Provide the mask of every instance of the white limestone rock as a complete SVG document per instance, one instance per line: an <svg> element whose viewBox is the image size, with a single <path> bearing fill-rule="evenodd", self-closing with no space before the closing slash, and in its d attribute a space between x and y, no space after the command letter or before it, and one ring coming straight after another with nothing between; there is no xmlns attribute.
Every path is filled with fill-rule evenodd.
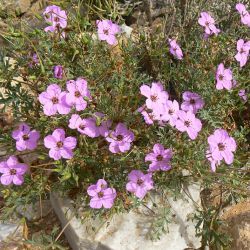
<svg viewBox="0 0 250 250"><path fill-rule="evenodd" d="M6 223L0 222L0 242L3 241L7 240L7 238L13 238L21 237L22 231L22 226L19 225L14 223Z"/></svg>
<svg viewBox="0 0 250 250"><path fill-rule="evenodd" d="M201 239L195 236L195 223L188 219L191 214L195 212L196 208L200 205L200 185L191 185L182 193L185 199L175 200L169 196L167 203L170 205L173 216L172 222L168 226L168 233L163 235L159 241L152 241L147 237L151 223L153 219L151 209L153 204L148 204L149 209L145 209L144 207L139 208L138 211L132 211L127 214L120 214L116 215L109 221L103 224L97 220L91 220L82 225L80 221L74 217L72 208L69 199L62 199L53 194L51 196L51 202L63 226L71 219L65 231L65 234L73 250L99 250L103 249L116 250L173 250L182 250L189 247L194 248L199 248L201 245L200 241ZM159 195L151 195L155 203L160 202ZM95 233L91 230L92 226L99 229Z"/></svg>

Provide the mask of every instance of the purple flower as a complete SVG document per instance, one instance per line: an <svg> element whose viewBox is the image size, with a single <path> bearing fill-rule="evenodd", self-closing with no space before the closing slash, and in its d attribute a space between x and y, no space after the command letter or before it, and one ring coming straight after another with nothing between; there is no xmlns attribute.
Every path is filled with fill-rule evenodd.
<svg viewBox="0 0 250 250"><path fill-rule="evenodd" d="M159 104L157 108L158 109L154 108L153 112L154 118L154 120L158 121L158 123L160 126L164 126L166 125L167 117L167 108L166 104Z"/></svg>
<svg viewBox="0 0 250 250"><path fill-rule="evenodd" d="M115 45L117 44L117 40L115 35L121 31L120 27L116 24L109 20L97 20L96 22L98 29L98 36L99 40L103 41L107 41L107 43L111 45Z"/></svg>
<svg viewBox="0 0 250 250"><path fill-rule="evenodd" d="M116 190L113 188L107 188L107 182L103 179L99 179L95 185L90 185L87 190L88 195L91 196L90 205L90 207L95 209L99 209L102 207L106 208L110 208L113 206L115 198L116 198Z"/></svg>
<svg viewBox="0 0 250 250"><path fill-rule="evenodd" d="M170 49L169 49L171 54L177 58L177 59L182 60L183 58L183 54L181 49L179 45L176 41L175 39L169 39L169 41Z"/></svg>
<svg viewBox="0 0 250 250"><path fill-rule="evenodd" d="M60 8L61 7L54 5L50 5L52 6L48 6L43 13L43 15L45 19L46 22L50 23L50 26L49 26L44 29L46 33L47 32L49 31L52 32L58 32L61 27L63 29L67 27L67 16L65 11Z"/></svg>
<svg viewBox="0 0 250 250"><path fill-rule="evenodd" d="M232 152L236 151L236 143L234 139L228 135L227 131L226 131L223 129L216 129L214 133L208 137L209 149L211 153L212 159L216 160L217 161L221 161L224 157L224 159L227 164L231 164L233 162L234 158L234 156Z"/></svg>
<svg viewBox="0 0 250 250"><path fill-rule="evenodd" d="M210 35L214 34L217 35L220 31L221 30L216 28L214 19L206 12L201 12L201 16L198 20L198 22L201 26L205 27L205 34Z"/></svg>
<svg viewBox="0 0 250 250"><path fill-rule="evenodd" d="M73 158L73 154L72 150L76 147L77 141L75 137L66 137L65 139L65 131L62 129L55 129L51 136L50 134L44 138L44 143L45 147L50 149L49 152L49 156L55 160L58 160L62 158L69 159Z"/></svg>
<svg viewBox="0 0 250 250"><path fill-rule="evenodd" d="M87 82L85 79L79 78L75 81L73 80L67 81L67 90L70 92L66 94L66 100L67 104L71 106L75 106L77 111L81 111L85 109L87 106L87 102L85 99L91 99L90 92L87 87Z"/></svg>
<svg viewBox="0 0 250 250"><path fill-rule="evenodd" d="M153 148L153 152L150 153L146 155L145 159L145 163L146 161L150 161L151 163L149 166L149 171L151 172L159 170L167 171L167 170L171 169L170 161L172 157L172 153L171 149L164 149L163 145L159 144L155 144Z"/></svg>
<svg viewBox="0 0 250 250"><path fill-rule="evenodd" d="M22 184L24 181L23 175L25 174L28 168L27 164L19 163L17 158L14 156L10 156L7 161L4 161L0 163L0 173L2 173L2 175L0 179L2 185L10 185L13 181L13 184L18 185L22 185Z"/></svg>
<svg viewBox="0 0 250 250"><path fill-rule="evenodd" d="M209 149L208 151L207 149L206 153L206 157L210 162L211 171L214 172L215 172L217 167L220 165L221 161L219 160L217 160L213 159L212 155Z"/></svg>
<svg viewBox="0 0 250 250"><path fill-rule="evenodd" d="M67 104L65 98L66 100L66 93L65 91L61 91L61 88L56 84L52 84L48 86L46 91L41 93L39 96L39 99L40 103L44 105L43 108L44 114L48 116L50 116L54 115L58 112L60 114L67 114L70 112L70 108Z"/></svg>
<svg viewBox="0 0 250 250"><path fill-rule="evenodd" d="M241 89L238 94L244 102L246 102L248 98L247 95L246 90L245 89Z"/></svg>
<svg viewBox="0 0 250 250"><path fill-rule="evenodd" d="M34 53L33 54L31 57L31 61L29 63L29 67L32 68L39 64L39 60L37 55L38 54Z"/></svg>
<svg viewBox="0 0 250 250"><path fill-rule="evenodd" d="M239 62L240 62L240 67L242 67L247 63L250 49L250 41L244 42L244 40L243 39L239 39L237 42L237 49L238 53L235 55L235 59Z"/></svg>
<svg viewBox="0 0 250 250"><path fill-rule="evenodd" d="M184 101L181 105L181 109L185 111L190 111L194 113L195 114L198 110L202 109L205 103L204 102L204 101L199 94L188 91L185 91L182 96Z"/></svg>
<svg viewBox="0 0 250 250"><path fill-rule="evenodd" d="M88 118L82 119L79 115L75 114L74 113L71 117L71 118L69 121L69 128L73 129L77 129L80 133L88 136L92 138L100 136L100 133L96 124L95 120L92 118Z"/></svg>
<svg viewBox="0 0 250 250"><path fill-rule="evenodd" d="M109 130L112 124L113 123L109 120L105 118L105 114L104 114L100 112L95 112L94 114L94 118L92 118L96 126L96 130L99 137L100 135L104 137L108 136Z"/></svg>
<svg viewBox="0 0 250 250"><path fill-rule="evenodd" d="M166 100L167 102L169 96L167 92L163 90L163 85L159 82L154 82L153 81L151 89L148 85L142 85L140 88L140 93L146 97L147 97L146 104L147 108L154 110L157 110L160 103L160 105L166 103Z"/></svg>
<svg viewBox="0 0 250 250"><path fill-rule="evenodd" d="M250 14L246 9L245 5L241 3L237 3L239 4L236 4L236 9L240 14L241 18L241 22L249 27L250 27Z"/></svg>
<svg viewBox="0 0 250 250"><path fill-rule="evenodd" d="M138 170L133 170L129 173L128 177L129 181L126 185L126 190L132 193L137 197L141 199L143 199L149 190L153 189L153 184L152 175L151 173L145 174L142 172Z"/></svg>
<svg viewBox="0 0 250 250"><path fill-rule="evenodd" d="M168 121L170 125L174 127L176 123L176 122L178 119L179 103L175 100L173 101L167 101L165 107L166 107L165 112L164 116L163 114L163 119L164 121Z"/></svg>
<svg viewBox="0 0 250 250"><path fill-rule="evenodd" d="M165 104L162 104L158 106L158 109L155 109L154 114L154 120L155 120L159 121L159 125L164 126L166 122L169 122L170 125L174 127L176 122L178 118L179 105L177 101L175 100L173 101L167 100Z"/></svg>
<svg viewBox="0 0 250 250"><path fill-rule="evenodd" d="M18 128L18 129L13 131L12 134L12 138L16 140L16 147L18 151L23 151L27 149L32 150L36 148L37 146L37 141L38 141L40 137L40 133L38 131L34 130L31 131L31 129L27 124L23 123L21 123Z"/></svg>
<svg viewBox="0 0 250 250"><path fill-rule="evenodd" d="M228 90L230 90L233 86L233 78L232 71L229 69L225 69L224 65L222 62L218 67L216 73L216 89L220 90L224 88Z"/></svg>
<svg viewBox="0 0 250 250"><path fill-rule="evenodd" d="M134 133L126 128L125 124L121 123L118 123L114 131L111 131L107 138L106 139L109 143L110 141L109 150L113 153L125 152L129 150L131 146L131 143L134 139Z"/></svg>
<svg viewBox="0 0 250 250"><path fill-rule="evenodd" d="M146 124L151 125L154 123L154 114L152 113L148 113L148 112L144 110L144 111L141 112L141 113L143 116L144 120Z"/></svg>
<svg viewBox="0 0 250 250"><path fill-rule="evenodd" d="M144 106L140 107L137 111L141 113L143 117L146 124L151 125L153 124L155 119L155 115L154 112L152 112L149 110Z"/></svg>
<svg viewBox="0 0 250 250"><path fill-rule="evenodd" d="M202 124L200 120L195 117L195 113L194 115L191 111L186 112L181 110L178 112L178 116L179 118L176 122L176 127L179 131L184 132L186 131L191 139L193 140L197 137L198 133L201 129L202 128Z"/></svg>
<svg viewBox="0 0 250 250"><path fill-rule="evenodd" d="M64 69L63 71L63 66L59 65L55 66L54 67L54 77L60 79L64 78L63 77Z"/></svg>

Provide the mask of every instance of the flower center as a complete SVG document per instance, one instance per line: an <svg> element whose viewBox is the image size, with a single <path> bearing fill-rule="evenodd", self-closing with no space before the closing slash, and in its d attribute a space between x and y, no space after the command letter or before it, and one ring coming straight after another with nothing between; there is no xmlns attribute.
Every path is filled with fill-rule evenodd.
<svg viewBox="0 0 250 250"><path fill-rule="evenodd" d="M77 98L81 96L81 93L78 91L75 92L75 97L77 97Z"/></svg>
<svg viewBox="0 0 250 250"><path fill-rule="evenodd" d="M173 115L174 113L175 112L171 109L169 109L168 113L170 114L168 115Z"/></svg>
<svg viewBox="0 0 250 250"><path fill-rule="evenodd" d="M143 184L144 181L142 179L138 179L137 181L137 185L139 185L139 186Z"/></svg>
<svg viewBox="0 0 250 250"><path fill-rule="evenodd" d="M109 30L108 29L104 29L103 32L105 35L109 35Z"/></svg>
<svg viewBox="0 0 250 250"><path fill-rule="evenodd" d="M84 124L80 124L79 127L79 129L84 130L85 129L85 125Z"/></svg>
<svg viewBox="0 0 250 250"><path fill-rule="evenodd" d="M149 118L152 120L154 120L154 115L153 114L149 114Z"/></svg>
<svg viewBox="0 0 250 250"><path fill-rule="evenodd" d="M195 104L195 100L194 99L190 99L190 104Z"/></svg>
<svg viewBox="0 0 250 250"><path fill-rule="evenodd" d="M99 198L101 198L105 195L104 194L103 192L99 192L98 195Z"/></svg>
<svg viewBox="0 0 250 250"><path fill-rule="evenodd" d="M224 76L220 74L219 77L218 75L219 80L223 80Z"/></svg>
<svg viewBox="0 0 250 250"><path fill-rule="evenodd" d="M163 160L163 156L159 154L156 158L157 160L158 161L162 161Z"/></svg>
<svg viewBox="0 0 250 250"><path fill-rule="evenodd" d="M22 137L24 141L25 141L29 140L29 136L26 134L25 133Z"/></svg>
<svg viewBox="0 0 250 250"><path fill-rule="evenodd" d="M247 15L247 11L242 11L241 15L243 16L241 17L245 17Z"/></svg>
<svg viewBox="0 0 250 250"><path fill-rule="evenodd" d="M209 26L209 22L207 20L205 23L206 26Z"/></svg>
<svg viewBox="0 0 250 250"><path fill-rule="evenodd" d="M151 95L150 97L151 101L156 102L157 100L157 96L155 95Z"/></svg>
<svg viewBox="0 0 250 250"><path fill-rule="evenodd" d="M118 141L122 141L123 139L123 135L118 135L117 138Z"/></svg>
<svg viewBox="0 0 250 250"><path fill-rule="evenodd" d="M53 97L52 100L53 105L54 104L58 104L59 103L59 99L57 97Z"/></svg>
<svg viewBox="0 0 250 250"><path fill-rule="evenodd" d="M240 51L241 54L246 52L244 50L242 47Z"/></svg>
<svg viewBox="0 0 250 250"><path fill-rule="evenodd" d="M187 128L188 127L191 125L191 122L187 120L187 121L184 122L184 124Z"/></svg>
<svg viewBox="0 0 250 250"><path fill-rule="evenodd" d="M58 142L57 143L57 147L59 148L63 147L63 143L64 142L60 141Z"/></svg>
<svg viewBox="0 0 250 250"><path fill-rule="evenodd" d="M54 21L57 22L61 21L60 20L59 17L54 17Z"/></svg>
<svg viewBox="0 0 250 250"><path fill-rule="evenodd" d="M218 145L219 151L224 151L225 149L225 145L223 143L219 143Z"/></svg>
<svg viewBox="0 0 250 250"><path fill-rule="evenodd" d="M16 175L17 172L16 169L10 169L10 175Z"/></svg>

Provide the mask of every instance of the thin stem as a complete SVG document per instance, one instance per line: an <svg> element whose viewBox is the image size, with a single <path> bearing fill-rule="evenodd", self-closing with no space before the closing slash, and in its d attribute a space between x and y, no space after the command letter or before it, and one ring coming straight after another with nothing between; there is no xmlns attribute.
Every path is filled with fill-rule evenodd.
<svg viewBox="0 0 250 250"><path fill-rule="evenodd" d="M56 165L59 163L53 162L48 162L50 163L41 164L33 166L30 166L35 168L38 167L47 166L52 165Z"/></svg>
<svg viewBox="0 0 250 250"><path fill-rule="evenodd" d="M72 214L70 219L69 220L65 225L55 240L55 242L58 240L68 226L73 218L74 218L74 214Z"/></svg>

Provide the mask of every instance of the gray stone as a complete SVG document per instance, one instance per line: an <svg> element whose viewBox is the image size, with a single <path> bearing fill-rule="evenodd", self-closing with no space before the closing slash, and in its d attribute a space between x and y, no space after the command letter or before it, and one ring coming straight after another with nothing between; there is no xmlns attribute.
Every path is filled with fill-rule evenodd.
<svg viewBox="0 0 250 250"><path fill-rule="evenodd" d="M124 24L123 24L119 27L121 28L121 32L124 33L127 38L130 38L131 36L131 34L133 30L134 29Z"/></svg>
<svg viewBox="0 0 250 250"><path fill-rule="evenodd" d="M2 10L7 12L7 14L13 14L11 15L18 14L22 14L26 12L30 8L31 4L31 0L2 0L0 6L0 7Z"/></svg>
<svg viewBox="0 0 250 250"><path fill-rule="evenodd" d="M151 241L147 236L149 232L153 217L150 213L150 209L153 209L153 204L152 202L147 205L149 209L141 207L137 210L124 214L118 214L108 221L107 220L104 224L97 220L89 219L84 225L74 216L74 212L69 199L62 199L55 194L51 194L51 199L52 205L62 224L63 227L68 223L65 232L65 234L73 250L110 249L111 250L141 250L139 249L148 250L182 250L186 248L199 248L201 245L200 238L195 236L195 223L189 220L189 216L196 211L196 207L200 205L200 185L190 185L183 193L184 199L175 200L169 196L167 202L171 208L171 213L174 215L173 220L168 226L168 233L162 235L161 239L157 241ZM160 200L159 195L152 195L151 200L152 198L156 204ZM97 233L90 229L94 228L98 228Z"/></svg>
<svg viewBox="0 0 250 250"><path fill-rule="evenodd" d="M7 240L7 238L17 237L21 237L22 231L22 226L19 225L14 223L4 223L0 222L0 242L3 241Z"/></svg>
<svg viewBox="0 0 250 250"><path fill-rule="evenodd" d="M43 200L40 205L40 202L36 202L35 204L29 204L17 207L17 213L24 217L30 221L36 220L40 218L45 217L50 212L52 208L49 200Z"/></svg>

